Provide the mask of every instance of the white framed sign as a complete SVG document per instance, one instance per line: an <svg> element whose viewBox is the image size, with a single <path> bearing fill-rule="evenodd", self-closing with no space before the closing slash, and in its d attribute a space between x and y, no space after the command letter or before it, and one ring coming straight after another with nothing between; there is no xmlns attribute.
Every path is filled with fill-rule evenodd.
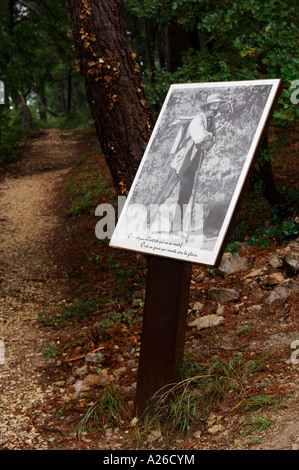
<svg viewBox="0 0 299 470"><path fill-rule="evenodd" d="M213 266L219 262L246 184L262 141L263 136L273 112L282 84L280 79L182 84L171 85L110 242L111 247L127 249L143 253L172 258Z"/></svg>

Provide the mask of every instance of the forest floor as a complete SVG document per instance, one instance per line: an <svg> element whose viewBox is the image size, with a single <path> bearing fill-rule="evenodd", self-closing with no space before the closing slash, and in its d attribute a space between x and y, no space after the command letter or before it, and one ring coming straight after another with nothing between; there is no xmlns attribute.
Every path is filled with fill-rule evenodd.
<svg viewBox="0 0 299 470"><path fill-rule="evenodd" d="M111 249L106 241L98 240L95 235L95 206L114 197L108 172L100 151L95 149L95 137L88 132L44 129L24 146L22 158L2 168L0 178L1 265L0 274L0 450L166 450L224 450L246 449L290 450L299 448L299 383L295 344L299 340L298 323L298 277L289 256L294 254L298 261L299 241L295 239L272 243L263 249L243 243L238 258L229 253L224 256L227 264L219 271L200 266L193 266L186 344L185 365L190 377L205 374L207 365L215 372L221 369L229 384L216 392L216 384L210 381L205 389L203 404L198 404L197 418L188 422L189 433L180 433L178 425L171 428L171 419L145 425L134 420L134 411L146 270L144 258L138 254ZM96 407L109 392L118 401L117 392L121 392L124 410L109 416L107 402L102 411ZM227 301L209 299L209 292L215 287L238 290L237 298ZM278 167L280 177L295 184L295 163L289 155L289 164ZM219 324L201 329L191 322L212 313L218 317ZM86 207L78 206L76 197L83 190L90 195L84 199ZM92 191L101 178L101 193L96 193L99 200L92 200ZM82 420L89 410L93 429L84 426Z"/></svg>

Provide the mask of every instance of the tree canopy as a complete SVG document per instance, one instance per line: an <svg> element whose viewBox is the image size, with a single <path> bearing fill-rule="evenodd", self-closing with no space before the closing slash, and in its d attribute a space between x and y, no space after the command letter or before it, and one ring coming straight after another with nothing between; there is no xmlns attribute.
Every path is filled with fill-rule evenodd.
<svg viewBox="0 0 299 470"><path fill-rule="evenodd" d="M245 80L267 78L282 78L284 82L284 91L280 101L281 106L276 112L276 118L283 126L294 121L296 109L290 102L290 86L296 78L296 71L298 67L298 57L296 53L298 42L297 10L295 1L291 0L282 1L272 0L265 2L253 0L215 2L210 0L180 0L176 1L162 0L144 1L124 0L125 10L131 30L132 42L142 61L142 66L147 80L157 84L150 89L149 98L153 105L159 107L160 100L167 90L170 82ZM173 53L170 49L169 41L180 45L175 52L179 61L175 70L172 69L171 57Z"/></svg>
<svg viewBox="0 0 299 470"><path fill-rule="evenodd" d="M64 117L74 108L80 109L87 104L82 80L76 71L71 39L69 35L71 31L71 26L68 19L67 8L63 0L28 1L14 0L1 0L0 39L1 48L0 61L0 76L5 86L5 104L0 107L1 152L0 162L11 156L13 143L19 140L22 130L26 132L28 128L28 123L34 119L45 120L47 116Z"/></svg>

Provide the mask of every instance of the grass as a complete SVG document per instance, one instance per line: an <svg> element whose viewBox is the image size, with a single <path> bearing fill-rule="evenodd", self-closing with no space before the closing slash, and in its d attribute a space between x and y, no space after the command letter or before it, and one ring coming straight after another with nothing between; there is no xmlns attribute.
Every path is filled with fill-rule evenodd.
<svg viewBox="0 0 299 470"><path fill-rule="evenodd" d="M112 190L111 178L106 174L102 174L98 160L100 152L97 141L92 141L91 146L92 147L90 152L83 155L77 160L76 165L71 172L68 180L66 184L66 188L71 196L72 201L66 215L73 216L79 216L85 213L94 213L96 208L103 200L108 203L115 204L115 196L113 188Z"/></svg>
<svg viewBox="0 0 299 470"><path fill-rule="evenodd" d="M253 411L264 409L269 407L270 406L279 404L279 400L278 398L273 396L274 395L257 395L259 396L255 396L244 399L241 405L242 409L244 412Z"/></svg>
<svg viewBox="0 0 299 470"><path fill-rule="evenodd" d="M80 184L78 181L77 186L73 186L69 185L68 188L72 194L73 200L71 205L67 212L67 215L74 216L79 216L87 211L94 212L95 207L96 207L101 199L101 196L108 188L104 181L86 181Z"/></svg>
<svg viewBox="0 0 299 470"><path fill-rule="evenodd" d="M83 285L76 294L75 292L76 297L71 301L69 305L61 307L53 306L48 306L38 313L38 320L45 326L54 326L63 325L65 321L69 320L73 318L82 319L86 317L89 317L100 310L100 303L97 292Z"/></svg>
<svg viewBox="0 0 299 470"><path fill-rule="evenodd" d="M52 345L52 346L48 348L44 348L44 354L45 358L49 359L51 358L55 358L61 355L61 353L59 347L56 345Z"/></svg>
<svg viewBox="0 0 299 470"><path fill-rule="evenodd" d="M122 429L124 420L127 418L128 413L126 407L126 403L123 390L119 387L112 384L105 388L97 401L90 406L86 414L83 416L78 424L76 432L79 439L82 437L83 433L87 433L93 431L98 430L102 431L108 427L112 426L116 426Z"/></svg>
<svg viewBox="0 0 299 470"><path fill-rule="evenodd" d="M268 430L269 426L270 427L274 420L270 417L269 416L265 417L255 415L251 415L243 421L239 428L238 433L241 437L248 436L252 434L258 434L264 431Z"/></svg>
<svg viewBox="0 0 299 470"><path fill-rule="evenodd" d="M116 325L121 324L134 325L142 320L142 316L137 316L137 312L130 309L122 312L112 311L114 312L104 313L100 322L98 322L97 327L99 335L102 339L106 339L110 337L110 332Z"/></svg>
<svg viewBox="0 0 299 470"><path fill-rule="evenodd" d="M235 429L236 437L247 438L249 444L256 444L261 441L261 434L266 431L274 421L268 412L275 406L279 406L280 401L273 395L259 395L248 397L244 385L256 375L264 370L264 360L246 360L239 354L235 354L226 361L214 360L209 364L199 364L192 356L186 358L184 370L185 375L180 382L171 385L160 390L155 396L152 404L132 428L128 441L138 446L143 445L154 431L161 435L165 446L173 446L175 439L188 437L191 432L205 427L210 416L221 405L226 407L228 413L237 413L242 416L241 422ZM93 432L103 432L109 427L126 428L132 419L129 412L124 392L121 387L112 384L102 389L102 393L89 407L77 425L76 432L79 439L84 435Z"/></svg>
<svg viewBox="0 0 299 470"><path fill-rule="evenodd" d="M232 396L248 410L262 404L266 406L272 404L272 398L263 398L244 401L243 395L248 379L264 369L264 363L260 360L244 360L240 354L236 354L227 361L215 360L210 364L198 364L192 357L185 360L184 371L185 377L178 383L159 391L154 398L153 404L147 409L142 420L145 426L149 429L155 428L163 429L163 435L168 436L173 434L184 435L188 434L192 429L196 429L205 422L212 410L224 403L231 403ZM233 410L242 407L230 405ZM195 371L198 375L193 375Z"/></svg>

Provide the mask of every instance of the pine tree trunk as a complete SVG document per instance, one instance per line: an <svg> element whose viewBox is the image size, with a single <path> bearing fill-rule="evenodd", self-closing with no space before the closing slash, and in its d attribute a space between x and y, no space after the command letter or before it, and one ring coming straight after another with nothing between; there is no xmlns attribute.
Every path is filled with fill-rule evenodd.
<svg viewBox="0 0 299 470"><path fill-rule="evenodd" d="M33 121L32 120L32 118L30 110L28 106L25 98L23 94L24 93L18 92L19 98L23 107L23 137L27 137L28 133L28 130L29 122Z"/></svg>
<svg viewBox="0 0 299 470"><path fill-rule="evenodd" d="M67 101L66 110L68 114L71 110L72 98L72 70L70 66L68 66L67 83Z"/></svg>
<svg viewBox="0 0 299 470"><path fill-rule="evenodd" d="M84 76L87 95L98 137L116 188L119 193L126 194L130 187L152 131L152 120L149 106L146 99L138 65L135 59L136 55L132 50L121 15L120 0L67 0L73 26L72 35L77 53L77 67Z"/></svg>
<svg viewBox="0 0 299 470"><path fill-rule="evenodd" d="M61 113L64 117L66 114L66 105L64 83L63 81L61 82L60 83L60 95L61 109Z"/></svg>
<svg viewBox="0 0 299 470"><path fill-rule="evenodd" d="M276 207L281 216L283 215L286 207L286 198L284 194L279 192L276 186L275 180L274 178L271 160L263 160L259 159L259 171L262 182L262 191L264 196L272 207ZM263 142L262 149L267 149L268 145L268 136L266 135Z"/></svg>
<svg viewBox="0 0 299 470"><path fill-rule="evenodd" d="M166 28L166 44L167 66L167 70L172 73L174 73L178 67L182 66L183 53L187 52L191 48L196 49L200 49L201 46L198 34L198 30L192 31L187 31L176 22L172 21Z"/></svg>

